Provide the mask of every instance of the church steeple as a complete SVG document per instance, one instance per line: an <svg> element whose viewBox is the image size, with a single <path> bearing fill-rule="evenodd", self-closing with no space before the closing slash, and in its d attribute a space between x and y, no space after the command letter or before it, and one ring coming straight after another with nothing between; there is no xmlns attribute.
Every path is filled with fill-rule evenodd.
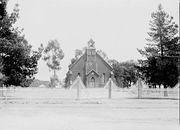
<svg viewBox="0 0 180 130"><path fill-rule="evenodd" d="M87 54L87 61L95 60L96 51L94 43L95 45L95 43L92 39L92 38L88 41Z"/></svg>
<svg viewBox="0 0 180 130"><path fill-rule="evenodd" d="M96 71L96 51L94 43L95 45L95 43L91 38L88 42L88 46L86 50L86 72L88 72L92 70L92 69Z"/></svg>

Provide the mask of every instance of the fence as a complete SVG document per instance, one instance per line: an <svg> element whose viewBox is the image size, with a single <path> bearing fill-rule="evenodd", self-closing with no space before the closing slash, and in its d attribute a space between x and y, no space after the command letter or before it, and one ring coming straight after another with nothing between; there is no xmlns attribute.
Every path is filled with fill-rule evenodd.
<svg viewBox="0 0 180 130"><path fill-rule="evenodd" d="M141 87L135 86L129 90L129 94L130 93L133 95L137 95L138 98L159 98L164 99L162 98L167 99L165 98L174 99L179 99L179 88L166 88L168 89L160 88L144 88L143 86Z"/></svg>
<svg viewBox="0 0 180 130"><path fill-rule="evenodd" d="M149 97L154 98L167 98L178 99L179 97L179 89L175 88L177 89L168 88L166 89L162 88L160 89L156 88L158 89L143 88L142 91L142 97L147 98Z"/></svg>
<svg viewBox="0 0 180 130"><path fill-rule="evenodd" d="M77 89L71 89L49 88L3 88L1 89L0 90L0 99L1 103L59 103L63 101L71 101L77 99ZM123 88L116 89L112 89L111 94L111 98L113 99L132 98L165 98L178 99L179 95L179 89L155 89L143 88L141 89L140 94L137 87L133 87L129 89L121 89ZM109 97L109 89L99 88L86 88L84 89L80 89L79 92L79 99L82 100L94 100L94 99L98 100L103 99L108 99ZM165 91L167 92L167 96L163 96ZM138 95L141 94L140 96Z"/></svg>

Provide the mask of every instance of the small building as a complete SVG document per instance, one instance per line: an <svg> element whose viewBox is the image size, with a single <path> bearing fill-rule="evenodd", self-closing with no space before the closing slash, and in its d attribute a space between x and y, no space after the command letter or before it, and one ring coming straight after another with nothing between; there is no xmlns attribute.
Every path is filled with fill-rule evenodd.
<svg viewBox="0 0 180 130"><path fill-rule="evenodd" d="M69 69L68 73L70 74L70 84L75 80L78 75L80 76L85 86L88 87L94 88L95 87L103 87L109 79L110 76L113 69L112 68L102 57L98 54L94 45L95 42L91 39L90 40L88 43L88 46L85 51L85 53L70 66L69 65Z"/></svg>

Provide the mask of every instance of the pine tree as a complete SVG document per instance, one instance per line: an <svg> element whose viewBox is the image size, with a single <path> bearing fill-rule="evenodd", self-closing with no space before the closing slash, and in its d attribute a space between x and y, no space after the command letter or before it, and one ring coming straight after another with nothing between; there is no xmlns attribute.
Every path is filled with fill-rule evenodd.
<svg viewBox="0 0 180 130"><path fill-rule="evenodd" d="M149 24L150 26L150 32L148 32L149 38L147 38L148 43L144 50L140 49L138 50L141 54L147 58L146 60L141 60L141 65L140 70L144 75L148 83L154 85L164 85L165 88L169 86L172 87L177 83L177 77L178 73L177 68L177 58L169 58L169 56L171 56L175 55L176 48L178 43L178 35L177 37L178 29L178 25L173 21L173 17L171 16L163 10L162 5L160 4L157 11L152 13L151 16L152 19Z"/></svg>
<svg viewBox="0 0 180 130"><path fill-rule="evenodd" d="M19 86L28 87L33 80L34 78L34 74L38 73L37 72L37 63L41 56L41 51L43 50L39 48L39 51L32 51L31 49L31 45L29 45L27 40L26 40L24 35L22 33L22 28L21 31L18 27L14 27L14 25L18 19L19 17L19 11L18 4L16 4L14 9L12 13L8 14L6 10L7 2L6 0L1 0L0 2L1 14L0 12L1 17L0 24L0 55L1 63L2 67L1 72L6 78L3 82L3 84L7 86L12 85Z"/></svg>

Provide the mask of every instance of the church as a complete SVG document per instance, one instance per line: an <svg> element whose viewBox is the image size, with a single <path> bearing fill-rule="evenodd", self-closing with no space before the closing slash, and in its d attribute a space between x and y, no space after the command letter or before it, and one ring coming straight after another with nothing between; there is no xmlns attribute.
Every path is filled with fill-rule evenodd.
<svg viewBox="0 0 180 130"><path fill-rule="evenodd" d="M75 79L76 79L78 75L80 76L82 81L86 87L94 88L97 87L103 87L109 79L109 78L111 75L113 69L112 68L97 52L94 44L96 43L91 39L88 42L88 46L85 51L83 55L77 59L70 67L69 65L69 69L68 73L70 74L69 79L70 80L69 84L72 84Z"/></svg>

